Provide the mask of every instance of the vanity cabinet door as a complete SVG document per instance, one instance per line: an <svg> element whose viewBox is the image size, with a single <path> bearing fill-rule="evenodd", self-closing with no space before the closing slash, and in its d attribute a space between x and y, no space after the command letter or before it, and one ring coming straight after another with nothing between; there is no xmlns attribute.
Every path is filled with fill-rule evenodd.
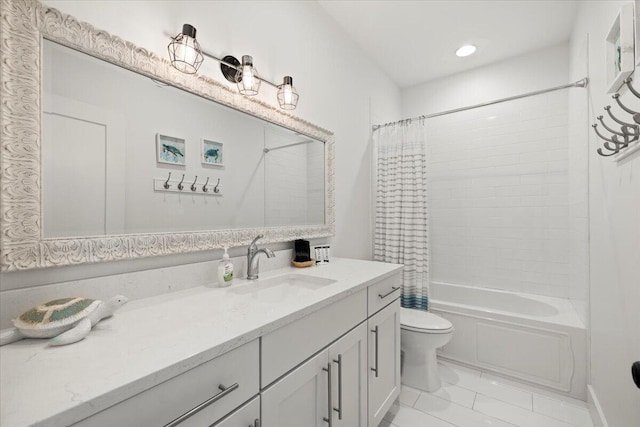
<svg viewBox="0 0 640 427"><path fill-rule="evenodd" d="M367 322L364 322L329 347L329 362L333 364L332 375L332 427L367 427L368 418L367 411Z"/></svg>
<svg viewBox="0 0 640 427"><path fill-rule="evenodd" d="M329 404L328 383L328 376L329 362L328 353L326 349L306 362L262 392L262 427L325 427Z"/></svg>
<svg viewBox="0 0 640 427"><path fill-rule="evenodd" d="M384 416L400 393L401 384L400 369L400 301L398 299L368 319L368 330L369 336L368 341L369 353L368 368L369 405L368 409L369 417L369 426L373 427L378 426Z"/></svg>

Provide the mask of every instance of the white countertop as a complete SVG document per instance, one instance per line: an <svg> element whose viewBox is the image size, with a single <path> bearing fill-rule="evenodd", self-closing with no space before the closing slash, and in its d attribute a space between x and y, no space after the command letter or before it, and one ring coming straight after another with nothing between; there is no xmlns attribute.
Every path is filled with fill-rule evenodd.
<svg viewBox="0 0 640 427"><path fill-rule="evenodd" d="M63 347L47 347L47 340L27 339L0 347L0 423L3 427L38 426L67 426L94 414L293 321L362 289L373 282L396 273L402 266L376 262L333 258L330 264L303 269L287 268L261 274L258 281L237 280L228 288L199 287L130 302L109 319L101 321L83 341ZM261 280L289 273L334 279L338 282L317 289L292 292L266 292L260 285Z"/></svg>

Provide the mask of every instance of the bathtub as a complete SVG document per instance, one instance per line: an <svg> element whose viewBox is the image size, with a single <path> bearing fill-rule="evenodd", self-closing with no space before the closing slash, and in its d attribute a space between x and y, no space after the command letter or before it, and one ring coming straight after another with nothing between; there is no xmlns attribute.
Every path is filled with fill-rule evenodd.
<svg viewBox="0 0 640 427"><path fill-rule="evenodd" d="M430 310L451 321L455 329L452 340L437 352L439 357L468 365L518 381L527 383L582 400L586 400L587 363L586 356L586 328L568 299L549 297L435 282L430 285Z"/></svg>

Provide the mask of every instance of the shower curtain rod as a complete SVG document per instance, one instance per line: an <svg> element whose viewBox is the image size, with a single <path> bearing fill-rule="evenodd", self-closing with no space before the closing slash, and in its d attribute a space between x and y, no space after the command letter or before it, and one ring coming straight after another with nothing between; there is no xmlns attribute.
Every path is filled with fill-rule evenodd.
<svg viewBox="0 0 640 427"><path fill-rule="evenodd" d="M505 102L518 99L541 94L572 87L577 87L584 88L588 86L589 79L587 77L575 82L546 89L530 92L523 94L504 98L460 108L448 110L440 112L392 122L386 123L382 125L373 125L372 130L374 131L380 128L404 122L409 122L412 120L427 119L473 109Z"/></svg>
<svg viewBox="0 0 640 427"><path fill-rule="evenodd" d="M263 151L264 153L268 153L268 152L285 148L306 144L313 142L312 140L305 140L303 141L302 141L285 145L272 148L264 148Z"/></svg>

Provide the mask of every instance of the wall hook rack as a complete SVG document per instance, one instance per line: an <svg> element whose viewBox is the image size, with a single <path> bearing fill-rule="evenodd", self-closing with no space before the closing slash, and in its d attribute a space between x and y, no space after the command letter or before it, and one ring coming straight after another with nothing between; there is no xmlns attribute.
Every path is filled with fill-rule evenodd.
<svg viewBox="0 0 640 427"><path fill-rule="evenodd" d="M619 161L627 157L640 149L640 113L633 110L623 103L619 93L615 93L612 97L623 112L632 116L633 122L630 123L619 118L613 113L610 105L605 106L604 109L616 125L610 126L606 124L602 115L596 117L603 129L612 135L608 137L599 131L597 123L592 125L595 132L598 137L603 140L602 148L597 148L597 153L604 157L609 157L614 156L615 160ZM627 78L623 82L634 96L640 99L640 93L631 84L632 78Z"/></svg>
<svg viewBox="0 0 640 427"><path fill-rule="evenodd" d="M186 191L183 183L186 178L186 174L183 174L180 180L171 181L171 172L169 172L167 178L153 178L154 191L159 192L163 192L184 193L194 195L199 195L222 196L220 189L221 178L218 178L216 186L212 189L208 184L210 180L210 177L206 177L206 181L202 187L197 184L198 176L195 177L192 183Z"/></svg>

